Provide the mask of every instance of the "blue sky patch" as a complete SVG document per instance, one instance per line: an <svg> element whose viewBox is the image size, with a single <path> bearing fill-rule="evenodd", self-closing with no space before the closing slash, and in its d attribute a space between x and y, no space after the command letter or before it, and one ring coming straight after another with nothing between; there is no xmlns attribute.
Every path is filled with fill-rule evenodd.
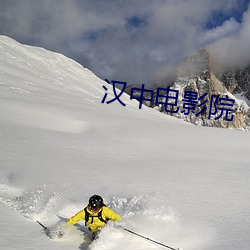
<svg viewBox="0 0 250 250"><path fill-rule="evenodd" d="M128 26L137 28L143 26L145 26L147 22L147 19L145 17L141 17L134 15L136 16L132 16L128 18L127 18L126 22L127 21Z"/></svg>
<svg viewBox="0 0 250 250"><path fill-rule="evenodd" d="M209 21L206 23L205 28L208 29L212 29L222 25L226 20L228 20L233 17L238 23L241 23L244 12L248 9L249 0L239 0L237 9L234 9L232 12L228 13L223 12L223 10L217 11L214 12L211 17Z"/></svg>

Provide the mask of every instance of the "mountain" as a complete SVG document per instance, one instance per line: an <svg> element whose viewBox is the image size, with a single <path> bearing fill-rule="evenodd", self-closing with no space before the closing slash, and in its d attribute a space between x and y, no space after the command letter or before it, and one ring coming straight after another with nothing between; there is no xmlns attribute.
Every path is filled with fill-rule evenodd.
<svg viewBox="0 0 250 250"><path fill-rule="evenodd" d="M185 116L180 113L176 115L187 121L205 126L225 127L227 128L248 129L250 125L250 111L249 107L245 101L239 98L236 98L230 90L229 86L226 81L222 81L218 76L213 70L212 60L210 59L210 55L208 50L204 49L199 51L199 52L188 58L186 60L178 69L177 77L173 85L173 89L179 89L182 98L184 97L184 93L186 90L198 92L198 96L202 96L206 92L208 101L205 105L206 105L206 112L198 116L192 114ZM217 114L214 115L209 118L209 110L211 109L212 95L219 95L219 97L223 97L227 96L231 99L235 101L234 105L231 108L233 111L229 114L234 116L234 119L232 121L228 121L225 117L225 111L220 119L216 120ZM198 102L196 108L196 114L199 110L197 107L203 100L203 99ZM244 80L242 78L238 80L241 82Z"/></svg>
<svg viewBox="0 0 250 250"><path fill-rule="evenodd" d="M154 89L155 92L153 102L144 101L145 105L152 107L162 112L194 124L203 126L242 129L248 130L250 126L250 110L248 105L250 98L250 80L249 67L245 69L223 72L218 72L214 65L208 50L204 49L187 58L177 69L176 79L170 86L169 93L164 85L158 94L160 98L157 98L157 88ZM148 99L149 94L145 94ZM168 99L165 97L170 94ZM168 105L164 104L167 100ZM160 102L162 104L156 104Z"/></svg>
<svg viewBox="0 0 250 250"><path fill-rule="evenodd" d="M124 94L120 97L126 106L121 105L117 100L111 103L102 103L103 97L107 94L107 101L114 98L113 88L90 71L67 57L41 48L23 45L7 37L0 36L0 203L1 222L0 248L6 250L48 249L73 250L132 250L161 250L160 246L115 227L110 223L102 230L97 240L91 243L86 234L87 230L83 221L71 228L65 228L65 236L61 239L50 239L35 220L39 220L53 231L56 227L64 225L65 220L59 220L59 216L67 219L86 206L91 195L98 194L102 196L106 205L122 216L123 220L121 225L135 232L172 247L188 250L233 250L237 249L248 250L250 245L250 230L248 221L250 213L249 133L228 129L216 129L194 125L161 113L154 109L144 106L140 109L137 101Z"/></svg>
<svg viewBox="0 0 250 250"><path fill-rule="evenodd" d="M217 74L218 79L224 83L226 87L229 92L235 95L239 95L243 98L245 98L250 104L250 64L248 67L242 68L227 70L221 73L222 72L218 73Z"/></svg>

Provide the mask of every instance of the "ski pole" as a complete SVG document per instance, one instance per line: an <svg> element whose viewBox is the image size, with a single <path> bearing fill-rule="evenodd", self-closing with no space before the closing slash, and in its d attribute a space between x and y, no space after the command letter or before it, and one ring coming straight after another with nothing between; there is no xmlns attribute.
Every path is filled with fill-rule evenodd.
<svg viewBox="0 0 250 250"><path fill-rule="evenodd" d="M48 228L42 224L42 223L37 220L37 223L43 227L45 229L43 230L48 230Z"/></svg>
<svg viewBox="0 0 250 250"><path fill-rule="evenodd" d="M167 248L173 250L181 250L178 248L174 248L166 245L162 243L156 241L144 236L130 230L125 228L121 228L124 230L130 233L145 239L152 242Z"/></svg>

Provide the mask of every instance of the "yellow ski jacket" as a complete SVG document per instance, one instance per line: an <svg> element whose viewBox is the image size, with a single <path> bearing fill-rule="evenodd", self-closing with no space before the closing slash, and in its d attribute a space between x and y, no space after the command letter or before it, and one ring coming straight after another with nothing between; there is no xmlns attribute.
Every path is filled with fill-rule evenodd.
<svg viewBox="0 0 250 250"><path fill-rule="evenodd" d="M121 222L121 217L112 210L109 208L105 206L103 206L99 211L95 212L91 211L88 207L85 208L89 214L89 216L88 221L85 221L86 224L92 233L95 233L107 223L103 222L109 220ZM80 221L81 220L85 220L85 210L83 209L73 216L67 221L67 224L69 224L73 225ZM104 220L104 221L100 220L98 217L98 214L99 216L101 211L101 218Z"/></svg>

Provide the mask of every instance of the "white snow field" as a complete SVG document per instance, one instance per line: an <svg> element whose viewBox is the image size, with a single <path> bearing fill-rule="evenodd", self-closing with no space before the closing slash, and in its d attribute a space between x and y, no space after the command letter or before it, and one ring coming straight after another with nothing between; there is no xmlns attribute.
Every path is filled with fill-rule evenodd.
<svg viewBox="0 0 250 250"><path fill-rule="evenodd" d="M85 234L86 230L83 222L66 230L63 238L49 238L36 221L37 219L53 230L57 225L65 222L57 216L68 218L86 206L90 195L97 194L103 196L105 203L123 217L122 226L142 235L172 247L187 250L250 250L250 132L194 126L144 106L141 110L137 101L131 101L128 95L123 94L120 99L127 105L123 107L117 100L109 104L101 103L105 93L104 84L108 89L107 101L114 97L112 88L87 69L62 55L39 48L22 45L6 36L0 36L0 210L1 214L0 233L0 249L8 250L39 249L138 250L168 249L161 246L117 228L110 223L102 231L99 238L92 243ZM124 79L108 79L120 81Z"/></svg>

